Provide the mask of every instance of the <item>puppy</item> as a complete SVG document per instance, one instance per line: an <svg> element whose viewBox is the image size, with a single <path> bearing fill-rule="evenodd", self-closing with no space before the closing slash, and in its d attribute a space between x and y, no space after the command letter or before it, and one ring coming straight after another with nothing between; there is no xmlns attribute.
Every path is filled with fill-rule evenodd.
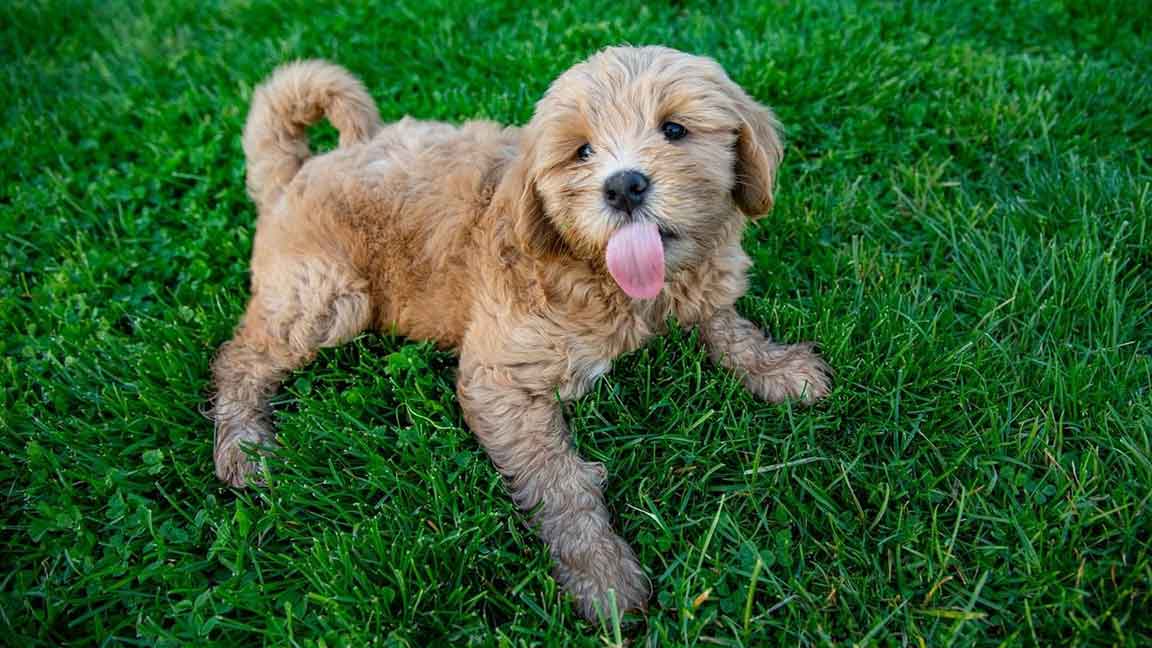
<svg viewBox="0 0 1152 648"><path fill-rule="evenodd" d="M608 48L566 71L550 87L525 128L508 128L484 120L456 125L411 120L382 125L373 101L361 83L340 67L316 60L286 65L256 90L243 136L247 165L247 188L259 211L251 264L251 299L233 338L222 346L214 363L215 468L219 479L239 488L260 480L259 450L274 446L268 400L287 373L312 361L318 349L338 345L367 329L385 329L458 352L458 398L466 421L555 559L555 577L588 619L610 610L645 610L651 587L630 546L614 532L602 493L606 469L574 453L561 404L584 394L617 356L637 349L673 319L683 327L697 326L713 361L736 372L749 390L768 401L820 399L829 390L829 371L809 345L778 345L732 307L746 289L750 260L740 246L744 226L770 209L783 146L774 114L744 93L714 61L661 47ZM324 116L340 131L339 148L313 158L305 129Z"/></svg>

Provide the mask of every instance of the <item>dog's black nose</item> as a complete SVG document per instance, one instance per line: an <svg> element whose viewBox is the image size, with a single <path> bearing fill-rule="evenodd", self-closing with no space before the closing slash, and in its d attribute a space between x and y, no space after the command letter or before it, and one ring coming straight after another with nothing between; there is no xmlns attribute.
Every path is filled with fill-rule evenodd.
<svg viewBox="0 0 1152 648"><path fill-rule="evenodd" d="M607 203L613 208L629 212L640 206L643 202L650 186L650 180L645 174L634 170L627 170L614 173L604 183L604 196Z"/></svg>

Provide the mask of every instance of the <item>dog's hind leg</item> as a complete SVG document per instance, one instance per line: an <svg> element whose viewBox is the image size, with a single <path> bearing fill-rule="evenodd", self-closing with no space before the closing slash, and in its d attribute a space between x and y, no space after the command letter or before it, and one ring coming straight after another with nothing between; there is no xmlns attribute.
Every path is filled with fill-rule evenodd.
<svg viewBox="0 0 1152 648"><path fill-rule="evenodd" d="M342 344L369 326L371 309L366 282L343 263L308 257L277 260L255 277L252 295L245 314L232 339L220 348L212 367L216 393L212 411L215 427L214 459L217 477L233 486L242 487L259 481L259 451L266 451L273 446L273 430L269 417L269 400L289 372L310 362L319 348Z"/></svg>

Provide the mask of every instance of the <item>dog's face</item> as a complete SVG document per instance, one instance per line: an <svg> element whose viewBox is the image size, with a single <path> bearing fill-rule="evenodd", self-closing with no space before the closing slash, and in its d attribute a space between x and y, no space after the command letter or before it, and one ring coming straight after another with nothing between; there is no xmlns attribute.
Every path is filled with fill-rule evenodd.
<svg viewBox="0 0 1152 648"><path fill-rule="evenodd" d="M661 263L669 270L696 262L714 250L718 240L738 230L745 217L758 217L772 206L775 173L783 151L773 113L750 98L714 61L661 47L606 49L561 75L538 104L532 122L525 128L523 154L502 188L512 200L518 228L528 246L563 247L584 258L611 258L613 246L637 257L639 263ZM629 235L619 234L636 223L645 225ZM649 250L658 233L661 250Z"/></svg>

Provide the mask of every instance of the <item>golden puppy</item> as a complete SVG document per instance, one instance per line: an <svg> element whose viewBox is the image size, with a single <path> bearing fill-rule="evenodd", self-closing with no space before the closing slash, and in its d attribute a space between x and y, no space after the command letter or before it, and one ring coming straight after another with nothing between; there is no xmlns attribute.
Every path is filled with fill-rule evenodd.
<svg viewBox="0 0 1152 648"><path fill-rule="evenodd" d="M560 401L577 398L623 354L636 349L662 330L670 315L683 326L698 326L714 361L737 372L749 390L767 400L820 398L829 388L827 367L807 345L777 345L732 308L745 289L750 262L740 245L745 222L770 210L782 145L775 116L730 80L715 61L660 47L606 49L561 75L538 104L532 121L522 129L475 121L459 126L406 119L384 127L364 86L342 68L316 60L286 65L256 90L243 137L249 192L259 209L251 267L251 299L239 327L215 358L215 466L219 478L237 487L258 480L260 460L247 451L273 445L268 400L286 374L310 361L319 348L341 344L367 328L386 329L459 352L458 397L467 421L556 561L555 576L589 619L614 602L620 609L645 609L650 586L629 545L613 531L602 493L605 469L573 452ZM338 149L312 158L305 128L325 116L341 133Z"/></svg>

